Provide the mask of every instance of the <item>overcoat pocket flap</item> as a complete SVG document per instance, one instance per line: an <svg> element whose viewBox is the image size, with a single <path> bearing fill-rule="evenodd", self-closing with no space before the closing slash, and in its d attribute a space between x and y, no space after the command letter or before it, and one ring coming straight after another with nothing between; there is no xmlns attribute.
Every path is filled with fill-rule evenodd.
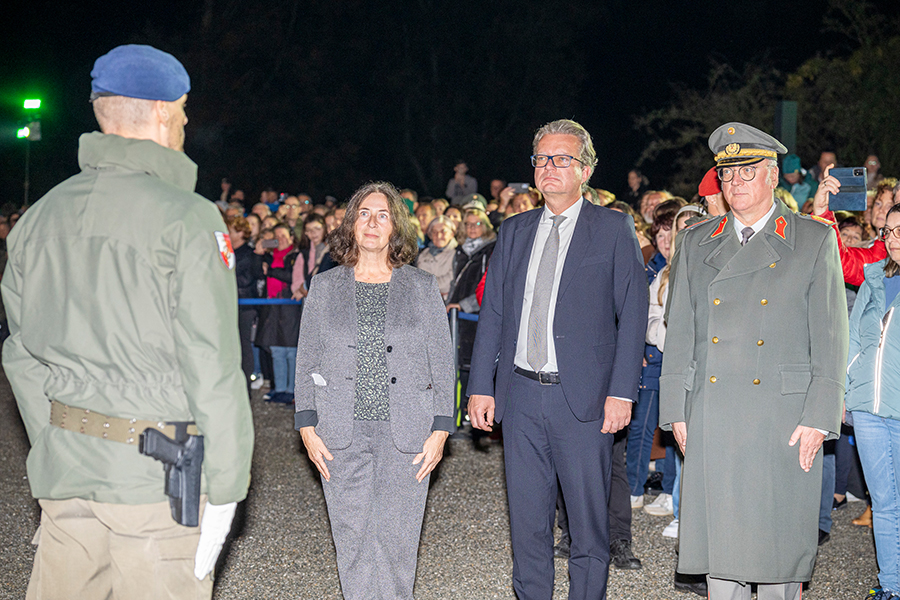
<svg viewBox="0 0 900 600"><path fill-rule="evenodd" d="M811 369L809 364L783 364L778 368L781 372L782 382L782 395L807 393L811 380Z"/></svg>

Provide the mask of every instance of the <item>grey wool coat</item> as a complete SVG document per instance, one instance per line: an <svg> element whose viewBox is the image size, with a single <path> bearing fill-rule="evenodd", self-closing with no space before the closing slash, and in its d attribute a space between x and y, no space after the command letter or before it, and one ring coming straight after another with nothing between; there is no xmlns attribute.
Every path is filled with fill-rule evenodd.
<svg viewBox="0 0 900 600"><path fill-rule="evenodd" d="M831 228L810 218L794 214L776 199L777 206L767 225L742 248L734 229L732 213L696 224L679 236L671 282L666 344L660 381L660 425L669 430L673 422L687 422L686 454L682 476L679 571L687 573L708 573L716 578L764 583L809 581L816 556L822 465L821 449L808 473L799 466L799 446L787 445L797 424L828 431L827 439L836 439L840 430L848 341L846 301L836 239Z"/></svg>
<svg viewBox="0 0 900 600"><path fill-rule="evenodd" d="M394 268L389 286L385 333L385 352L388 370L390 422L394 445L403 453L418 453L433 429L454 431L455 379L448 320L435 277L412 266ZM316 432L329 449L342 449L351 445L357 369L357 318L354 270L350 267L340 266L314 276L304 306L299 337L295 386L295 427L316 426Z"/></svg>

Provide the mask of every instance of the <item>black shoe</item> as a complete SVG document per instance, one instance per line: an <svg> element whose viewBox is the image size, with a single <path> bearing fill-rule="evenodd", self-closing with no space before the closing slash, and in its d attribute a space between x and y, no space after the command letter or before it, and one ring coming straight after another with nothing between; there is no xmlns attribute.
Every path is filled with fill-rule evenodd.
<svg viewBox="0 0 900 600"><path fill-rule="evenodd" d="M629 570L642 569L641 561L634 556L631 547L631 543L629 540L621 539L612 541L610 545L610 556L612 564L618 569Z"/></svg>
<svg viewBox="0 0 900 600"><path fill-rule="evenodd" d="M662 483L663 477L663 473L654 472L649 475L644 487L644 493L655 496L662 492L663 488Z"/></svg>
<svg viewBox="0 0 900 600"><path fill-rule="evenodd" d="M818 546L821 546L830 540L830 533L823 530L819 529L818 534Z"/></svg>
<svg viewBox="0 0 900 600"><path fill-rule="evenodd" d="M474 449L479 452L488 453L490 449L492 443L489 437L485 436L475 437L474 436L472 441Z"/></svg>
<svg viewBox="0 0 900 600"><path fill-rule="evenodd" d="M554 547L554 558L563 558L568 559L570 556L570 540L567 536L563 536L560 540Z"/></svg>
<svg viewBox="0 0 900 600"><path fill-rule="evenodd" d="M676 571L674 578L674 587L676 591L683 592L691 592L706 598L708 595L706 577L703 575L687 574L683 574Z"/></svg>
<svg viewBox="0 0 900 600"><path fill-rule="evenodd" d="M832 510L838 510L843 508L847 506L848 502L846 496L843 500L839 501L835 498L834 500L833 498L833 505Z"/></svg>

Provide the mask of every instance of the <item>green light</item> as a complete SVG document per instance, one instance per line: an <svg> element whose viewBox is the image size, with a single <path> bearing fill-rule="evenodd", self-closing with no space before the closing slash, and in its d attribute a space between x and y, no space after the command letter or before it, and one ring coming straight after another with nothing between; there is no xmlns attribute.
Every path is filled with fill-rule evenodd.
<svg viewBox="0 0 900 600"><path fill-rule="evenodd" d="M24 108L28 110L39 109L41 105L41 99L25 99L24 102Z"/></svg>
<svg viewBox="0 0 900 600"><path fill-rule="evenodd" d="M29 127L23 127L17 130L17 138L19 139L23 139L28 138L30 134L30 130Z"/></svg>

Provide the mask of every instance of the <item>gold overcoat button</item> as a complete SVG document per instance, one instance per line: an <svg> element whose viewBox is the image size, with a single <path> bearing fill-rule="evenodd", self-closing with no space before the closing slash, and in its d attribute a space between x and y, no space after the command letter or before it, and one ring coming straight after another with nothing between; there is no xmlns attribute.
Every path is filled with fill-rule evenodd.
<svg viewBox="0 0 900 600"><path fill-rule="evenodd" d="M758 346L762 346L764 343L764 341L760 339L761 340L758 340L757 344Z"/></svg>
<svg viewBox="0 0 900 600"><path fill-rule="evenodd" d="M721 302L722 301L718 298L717 298L713 300L714 305L719 305Z"/></svg>
<svg viewBox="0 0 900 600"><path fill-rule="evenodd" d="M716 376L711 376L709 379L709 380L711 383L715 383L717 380Z"/></svg>
<svg viewBox="0 0 900 600"><path fill-rule="evenodd" d="M714 336L712 339L712 342L715 344L717 344L719 340L719 338Z"/></svg>
<svg viewBox="0 0 900 600"><path fill-rule="evenodd" d="M767 305L768 303L767 299L762 299L761 302L762 305Z"/></svg>
<svg viewBox="0 0 900 600"><path fill-rule="evenodd" d="M760 383L760 379L754 379L753 382L754 385L759 385Z"/></svg>

